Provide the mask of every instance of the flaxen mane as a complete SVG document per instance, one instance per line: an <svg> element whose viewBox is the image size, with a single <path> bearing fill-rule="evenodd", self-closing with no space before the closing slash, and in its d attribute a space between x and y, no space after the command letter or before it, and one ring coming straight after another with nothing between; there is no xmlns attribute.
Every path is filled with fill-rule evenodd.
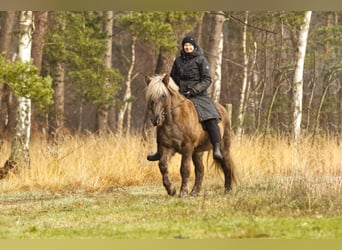
<svg viewBox="0 0 342 250"><path fill-rule="evenodd" d="M169 97L170 94L175 95L179 95L179 89L178 87L172 79L173 78L168 78L170 79L168 84L166 87L164 84L160 84L165 75L157 75L153 77L152 77L150 82L146 91L146 99L149 100L155 100L164 95L168 97Z"/></svg>

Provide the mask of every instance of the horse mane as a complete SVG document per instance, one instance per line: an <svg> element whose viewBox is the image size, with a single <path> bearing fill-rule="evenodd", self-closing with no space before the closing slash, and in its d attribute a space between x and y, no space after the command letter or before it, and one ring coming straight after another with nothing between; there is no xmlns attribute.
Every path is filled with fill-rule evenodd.
<svg viewBox="0 0 342 250"><path fill-rule="evenodd" d="M168 97L171 95L180 95L179 90L179 88L170 76L167 84L164 84L163 81L165 74L163 75L156 75L150 78L151 80L147 87L146 94L146 99L149 100L155 100L162 96L166 96Z"/></svg>

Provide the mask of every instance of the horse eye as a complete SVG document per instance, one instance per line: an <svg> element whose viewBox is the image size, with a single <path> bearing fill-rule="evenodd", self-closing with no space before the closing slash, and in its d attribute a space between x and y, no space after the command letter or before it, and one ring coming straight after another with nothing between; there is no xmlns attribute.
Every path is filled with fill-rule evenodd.
<svg viewBox="0 0 342 250"><path fill-rule="evenodd" d="M151 101L148 106L150 110L151 108L152 110L153 105L153 101Z"/></svg>

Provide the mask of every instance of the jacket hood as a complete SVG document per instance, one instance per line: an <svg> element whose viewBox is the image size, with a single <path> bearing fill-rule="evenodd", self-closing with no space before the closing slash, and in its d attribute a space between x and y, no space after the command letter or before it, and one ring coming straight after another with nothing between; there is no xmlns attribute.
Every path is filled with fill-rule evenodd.
<svg viewBox="0 0 342 250"><path fill-rule="evenodd" d="M185 62L186 61L189 60L195 57L204 55L203 50L199 47L198 47L194 49L195 50L190 53L187 53L182 49L180 53L181 53L181 56Z"/></svg>

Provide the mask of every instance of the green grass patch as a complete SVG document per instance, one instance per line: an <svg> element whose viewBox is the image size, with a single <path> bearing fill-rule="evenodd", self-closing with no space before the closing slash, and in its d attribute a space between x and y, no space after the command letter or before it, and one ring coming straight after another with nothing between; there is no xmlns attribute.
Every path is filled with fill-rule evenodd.
<svg viewBox="0 0 342 250"><path fill-rule="evenodd" d="M111 189L106 192L90 192L83 191L68 193L55 193L40 191L32 191L2 194L0 198L1 211L0 216L0 239L82 239L86 238L97 239L220 239L261 238L284 239L342 239L341 199L339 192L315 193L314 189L307 190L299 189L282 189L281 186L267 184L248 187L238 187L230 194L224 195L221 186L207 185L198 197L190 197L180 198L168 196L162 186L142 186L118 188Z"/></svg>

